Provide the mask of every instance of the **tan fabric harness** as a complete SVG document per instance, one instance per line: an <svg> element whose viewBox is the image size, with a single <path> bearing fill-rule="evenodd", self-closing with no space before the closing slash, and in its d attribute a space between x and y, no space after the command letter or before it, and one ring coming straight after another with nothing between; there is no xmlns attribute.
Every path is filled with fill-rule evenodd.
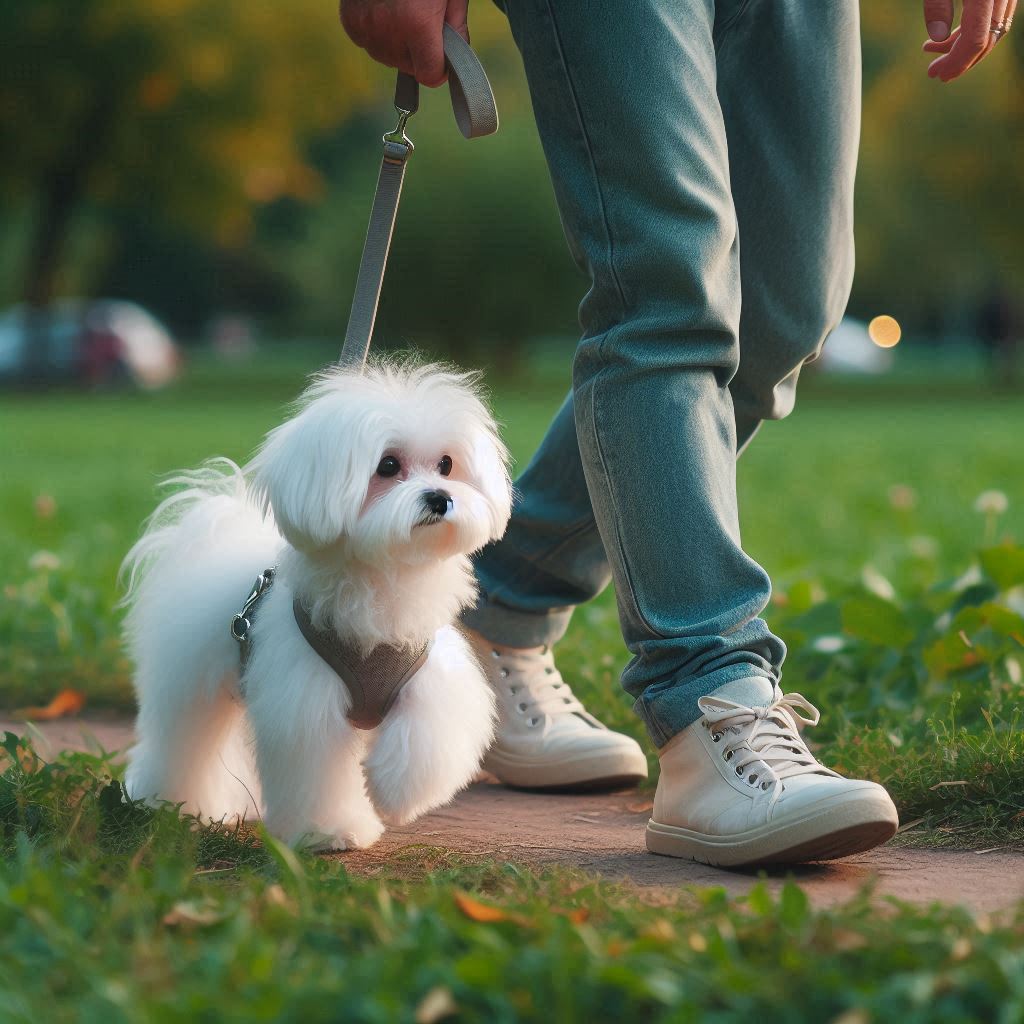
<svg viewBox="0 0 1024 1024"><path fill-rule="evenodd" d="M346 687L351 697L347 718L358 729L372 729L379 725L393 705L402 689L427 660L431 646L430 640L417 647L380 644L364 655L352 645L344 642L332 631L315 627L302 603L296 597L293 601L293 613L300 632L313 649L334 672ZM274 582L275 570L270 568L259 575L241 611L232 619L231 634L240 645L242 693L244 699L244 677L250 652L249 632L259 604Z"/></svg>

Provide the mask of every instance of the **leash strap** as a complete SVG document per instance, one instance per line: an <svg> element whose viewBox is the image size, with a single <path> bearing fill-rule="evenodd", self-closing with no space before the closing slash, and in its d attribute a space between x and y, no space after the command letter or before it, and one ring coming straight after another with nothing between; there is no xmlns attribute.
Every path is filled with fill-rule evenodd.
<svg viewBox="0 0 1024 1024"><path fill-rule="evenodd" d="M419 84L410 76L399 72L395 95L395 106L399 114L399 122L395 129L383 137L384 152L356 283L348 325L339 361L341 365L363 365L368 354L407 163L414 147L405 130L409 118L418 110ZM480 61L468 43L447 22L443 29L443 46L449 69L449 89L455 120L465 138L476 138L494 133L498 127L498 117L491 87Z"/></svg>

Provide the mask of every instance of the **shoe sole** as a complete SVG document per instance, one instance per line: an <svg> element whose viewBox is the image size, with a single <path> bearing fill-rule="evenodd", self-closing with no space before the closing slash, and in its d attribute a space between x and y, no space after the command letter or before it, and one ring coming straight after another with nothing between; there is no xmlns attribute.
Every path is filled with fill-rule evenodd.
<svg viewBox="0 0 1024 1024"><path fill-rule="evenodd" d="M540 763L516 759L492 750L484 760L483 768L497 777L503 784L517 789L555 793L587 792L634 787L648 778L646 757L621 752L581 755Z"/></svg>
<svg viewBox="0 0 1024 1024"><path fill-rule="evenodd" d="M895 834L898 824L895 808L877 795L860 791L840 800L834 798L809 808L799 819L771 823L746 832L728 836L714 836L650 820L646 830L646 847L652 853L692 860L718 867L740 867L787 865L842 858L869 850L885 842Z"/></svg>

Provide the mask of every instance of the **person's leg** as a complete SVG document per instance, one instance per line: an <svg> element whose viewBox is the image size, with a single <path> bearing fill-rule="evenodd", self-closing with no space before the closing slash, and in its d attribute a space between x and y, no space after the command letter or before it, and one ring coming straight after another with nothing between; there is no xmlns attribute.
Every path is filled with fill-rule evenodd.
<svg viewBox="0 0 1024 1024"><path fill-rule="evenodd" d="M740 549L735 502L735 456L762 418L787 412L800 363L815 352L849 285L848 190L856 132L857 32L855 4L791 2L669 5L652 0L570 6L543 0L510 0L508 12L526 66L537 118L569 242L594 282L580 309L584 333L574 365L573 411L583 476L615 582L624 637L634 656L622 679L660 749L662 771L648 833L650 850L726 864L839 856L883 842L896 828L895 808L881 786L842 778L819 764L802 741L796 720L817 721L817 713L798 697L779 698L773 688L785 649L758 617L769 596L768 578ZM564 596L571 593L525 567L546 558L545 575L566 582L556 563L560 542L583 544L584 583L601 581L579 486L553 504L573 529L535 523L484 558L513 582L503 599L507 608L535 580ZM751 223L753 295L743 329L757 350L739 376L740 267L726 131L749 132L733 149L739 217ZM571 464L566 408L530 471L544 484L543 462ZM563 627L568 615L546 616L543 593L521 602L517 629ZM815 265L815 248L839 240L841 251L818 253L825 268L804 279L799 269ZM490 629L502 629L497 603L484 593ZM797 215L811 187L806 223ZM805 303L798 296L804 286L816 290ZM838 172L838 188L827 187L829 172ZM530 554L516 567L516 546Z"/></svg>
<svg viewBox="0 0 1024 1024"><path fill-rule="evenodd" d="M717 93L729 145L730 186L739 226L743 307L739 333L741 358L730 387L739 452L763 419L784 417L792 409L800 367L816 354L846 305L852 274L852 191L860 113L860 60L857 4L849 0L765 0L742 4L716 32ZM728 686L698 698L698 721L676 733L660 750L661 771L646 843L651 851L726 865L828 859L862 851L888 839L898 826L896 810L883 788L871 782L843 778L820 764L805 744L798 724L815 725L819 712L795 693L760 707Z"/></svg>
<svg viewBox="0 0 1024 1024"><path fill-rule="evenodd" d="M731 184L742 241L740 262L744 297L739 332L742 360L729 388L733 396L738 451L742 451L765 418L779 418L791 412L799 367L816 352L844 309L852 274L852 187L859 123L859 55L855 5L840 5L838 22L833 4L809 13L790 3L733 6L717 19L717 88L729 139ZM513 646L552 644L564 635L573 607L597 595L611 578L611 568L597 528L580 457L570 394L525 473L517 480L517 505L506 536L476 559L482 601L467 618L471 626L496 642ZM809 74L805 44L823 31L832 37L841 35L835 62ZM774 67L771 80L757 89L750 88L751 46ZM582 269L590 267L570 223L566 235ZM546 78L531 74L531 87L544 88ZM525 17L522 5L513 0L513 17ZM536 58L544 52L536 46L523 56Z"/></svg>
<svg viewBox="0 0 1024 1024"><path fill-rule="evenodd" d="M594 518L579 456L571 396L557 415L538 454L517 481L514 514L502 542L484 549L475 562L482 597L462 618L481 665L495 693L498 717L494 741L484 761L485 768L507 784L530 789L603 788L633 784L647 777L647 758L634 739L604 727L576 698L554 664L551 647L563 634L574 606L596 596L608 583L610 571Z"/></svg>
<svg viewBox="0 0 1024 1024"><path fill-rule="evenodd" d="M721 37L718 52L718 92L729 141L731 182L740 235L742 294L739 369L731 384L738 436L750 440L763 420L784 418L793 410L799 372L804 363L816 357L846 308L854 270L853 193L860 130L861 74L858 4L853 0L827 0L811 4L797 0L751 3Z"/></svg>
<svg viewBox="0 0 1024 1024"><path fill-rule="evenodd" d="M670 8L658 2L559 5L540 0L512 0L507 11L526 66L537 121L570 244L581 255L594 283L580 308L584 334L574 364L574 410L581 460L600 535L612 566L624 636L634 656L622 679L659 746L699 716L696 699L731 680L759 676L771 683L785 650L758 617L770 594L767 576L740 548L735 501L735 431L729 385L738 365L739 263L725 129L716 93L716 12L709 2ZM730 12L719 11L718 28Z"/></svg>
<svg viewBox="0 0 1024 1024"><path fill-rule="evenodd" d="M556 415L534 457L516 481L513 514L502 540L487 546L473 559L481 598L462 618L468 626L499 644L519 649L554 644L564 635L574 608L596 597L611 581L611 570L596 524L579 453L571 393Z"/></svg>

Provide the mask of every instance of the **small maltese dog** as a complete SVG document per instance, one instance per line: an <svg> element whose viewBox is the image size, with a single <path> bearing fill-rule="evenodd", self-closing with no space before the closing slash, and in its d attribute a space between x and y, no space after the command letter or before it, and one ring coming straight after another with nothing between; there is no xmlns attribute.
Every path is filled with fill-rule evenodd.
<svg viewBox="0 0 1024 1024"><path fill-rule="evenodd" d="M472 377L436 366L377 361L361 372L337 367L320 375L304 393L295 416L272 431L244 471L226 458L170 480L180 489L159 506L125 561L128 585L127 643L136 666L137 743L129 753L126 786L132 798L179 801L187 811L217 820L260 812L270 832L290 843L320 849L364 848L379 839L384 823L405 823L448 801L471 780L493 735L493 697L464 639L451 623L476 594L469 554L502 535L511 512L508 454ZM371 689L379 651L396 655L408 678L385 713L368 719L355 716L353 690L320 653L324 644L342 647L350 662L368 667ZM273 566L273 583L251 608L252 580ZM237 622L245 622L245 659L241 660Z"/></svg>

